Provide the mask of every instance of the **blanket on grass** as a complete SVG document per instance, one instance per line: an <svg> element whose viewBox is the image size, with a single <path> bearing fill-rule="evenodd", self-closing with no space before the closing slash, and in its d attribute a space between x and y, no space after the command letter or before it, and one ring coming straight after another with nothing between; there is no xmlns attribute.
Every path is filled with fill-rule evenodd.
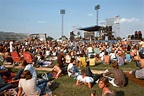
<svg viewBox="0 0 144 96"><path fill-rule="evenodd" d="M136 78L132 75L127 72L124 73L128 76L129 80L136 84L140 85L140 86L144 87L144 80L141 80Z"/></svg>

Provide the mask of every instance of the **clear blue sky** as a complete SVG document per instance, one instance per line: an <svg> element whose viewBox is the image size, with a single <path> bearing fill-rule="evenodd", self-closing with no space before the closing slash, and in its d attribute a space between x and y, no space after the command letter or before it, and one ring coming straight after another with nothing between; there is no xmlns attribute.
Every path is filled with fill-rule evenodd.
<svg viewBox="0 0 144 96"><path fill-rule="evenodd" d="M60 13L60 9L65 9L64 20L64 35L68 36L69 38L69 32L73 30L72 26L85 27L96 25L96 12L94 8L95 5L100 4L99 15L99 24L104 21L105 21L106 18L112 18L115 16L119 15L121 20L120 27L120 36L125 37L129 34L133 34L135 32L133 31L141 30L143 34L144 32L144 0L0 0L0 31L5 31L23 33L46 33L51 36L55 38L59 38L61 36L62 16ZM144 33L143 36L144 38Z"/></svg>

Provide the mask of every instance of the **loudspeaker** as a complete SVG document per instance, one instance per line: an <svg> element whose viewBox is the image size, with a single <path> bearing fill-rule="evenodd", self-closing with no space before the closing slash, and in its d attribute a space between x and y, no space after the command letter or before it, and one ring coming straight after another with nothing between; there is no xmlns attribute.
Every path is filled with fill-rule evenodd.
<svg viewBox="0 0 144 96"><path fill-rule="evenodd" d="M142 39L142 35L141 31L138 31L138 39Z"/></svg>
<svg viewBox="0 0 144 96"><path fill-rule="evenodd" d="M135 31L135 39L138 39L138 33L139 32Z"/></svg>

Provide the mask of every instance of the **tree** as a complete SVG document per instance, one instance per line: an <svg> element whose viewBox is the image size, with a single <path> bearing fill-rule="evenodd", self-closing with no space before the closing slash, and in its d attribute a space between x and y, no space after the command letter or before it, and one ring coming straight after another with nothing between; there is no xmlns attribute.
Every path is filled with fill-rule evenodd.
<svg viewBox="0 0 144 96"><path fill-rule="evenodd" d="M53 38L49 36L47 37L46 38L47 41L51 41L55 38Z"/></svg>
<svg viewBox="0 0 144 96"><path fill-rule="evenodd" d="M61 37L58 39L63 40L61 39L66 40L68 39L65 35Z"/></svg>
<svg viewBox="0 0 144 96"><path fill-rule="evenodd" d="M122 40L122 38L121 37L117 37L116 40Z"/></svg>

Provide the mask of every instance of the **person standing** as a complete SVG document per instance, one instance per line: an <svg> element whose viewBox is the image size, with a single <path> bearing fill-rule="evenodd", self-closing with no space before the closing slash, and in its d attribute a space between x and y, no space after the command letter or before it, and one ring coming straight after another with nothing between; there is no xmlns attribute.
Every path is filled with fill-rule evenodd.
<svg viewBox="0 0 144 96"><path fill-rule="evenodd" d="M15 42L11 41L9 43L10 48L10 52L14 51L13 50L13 43Z"/></svg>
<svg viewBox="0 0 144 96"><path fill-rule="evenodd" d="M65 60L63 51L61 50L58 54L57 58L57 62L59 65L59 66L61 69L64 68L64 62Z"/></svg>

